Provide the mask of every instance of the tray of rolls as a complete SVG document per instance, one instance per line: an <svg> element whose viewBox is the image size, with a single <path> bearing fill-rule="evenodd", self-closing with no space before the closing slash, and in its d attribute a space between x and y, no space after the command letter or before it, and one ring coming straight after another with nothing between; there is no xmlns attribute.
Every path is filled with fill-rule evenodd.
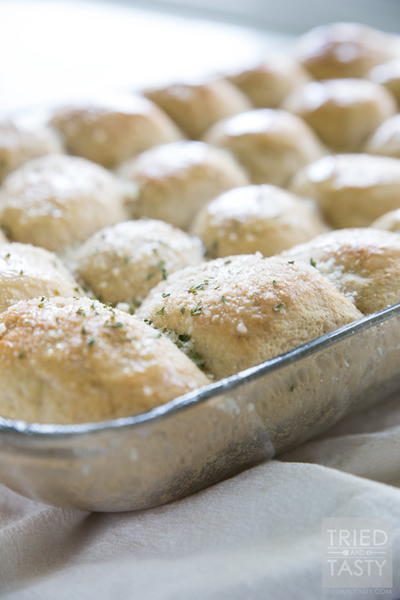
<svg viewBox="0 0 400 600"><path fill-rule="evenodd" d="M261 63L200 80L178 81L133 93L114 92L0 120L0 482L28 497L54 505L104 511L143 509L177 499L281 453L321 433L342 418L384 400L400 389L400 82L400 46L395 36L356 24L331 24L309 31L288 48L268 54Z"/></svg>

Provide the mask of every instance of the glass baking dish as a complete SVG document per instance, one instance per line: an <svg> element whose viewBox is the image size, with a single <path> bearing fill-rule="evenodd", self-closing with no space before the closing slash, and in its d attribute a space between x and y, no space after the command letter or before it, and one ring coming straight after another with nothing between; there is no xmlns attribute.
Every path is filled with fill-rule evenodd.
<svg viewBox="0 0 400 600"><path fill-rule="evenodd" d="M105 422L65 426L34 424L0 418L0 482L26 496L52 505L99 511L116 511L148 508L183 497L281 453L325 431L343 417L384 400L400 388L400 303L310 342L283 355L177 399L142 415ZM203 27L199 36L201 22L193 23L197 35L193 35L187 19L180 26L174 10L177 63L164 56L163 71L170 63L179 65L179 77L188 72L197 74L213 65L220 59L220 72L236 65L240 53L260 58L269 47L290 39L291 34L315 24L301 21L314 13L306 10L309 3L298 0L296 14L278 9L273 13L261 2L243 4L240 15L223 13L224 21L262 25L278 30L284 24L285 33L252 29L241 31L234 29L212 31L204 44L205 30L212 25L216 8L236 7L234 2L207 2L214 11L202 10ZM127 73L140 78L129 82L128 89L156 83L145 79L155 74L144 60L145 51L141 50L141 72L131 69L131 57L137 54L134 47L121 56L118 43L107 44L108 61L101 62L101 81L108 86L125 82ZM66 71L60 68L61 78L53 85L59 64L48 61L48 46L44 43L45 61L40 54L32 64L43 66L42 78L35 76L38 105L52 101L73 87L68 79L61 87ZM26 93L12 84L22 79L15 76L15 60L2 65L10 70L2 72L9 107L25 107ZM368 0L373 14L363 11L363 19L377 25L377 14L382 17L381 27L388 30L394 21L389 10L381 11L381 0ZM83 53L77 47L73 73L78 69L80 82L92 79L80 65L87 49L87 30L83 27ZM159 66L158 50L165 36L168 42L163 50L173 50L170 32L155 22L159 37L154 56ZM39 29L43 14L49 15L46 2L46 13L38 12L34 39L45 39L45 29ZM324 15L317 11L315 18L326 22L340 18L337 12ZM137 13L137 30L144 30L148 17ZM121 12L121 18L134 30L133 16ZM65 42L66 62L71 65L71 45ZM69 34L63 22L56 35ZM194 43L182 53L182 41ZM159 8L158 3L146 2L146 8ZM121 38L119 26L110 29L118 33L113 40ZM179 0L180 14L187 2ZM31 3L21 5L25 15ZM25 53L21 48L21 64L25 64ZM162 0L161 4L168 10L170 2ZM223 62L220 55L222 48L226 49ZM201 55L201 64L192 59ZM37 12L38 1L31 10ZM29 36L25 44L32 46ZM196 39L201 41L197 52ZM347 16L349 7L342 8Z"/></svg>
<svg viewBox="0 0 400 600"><path fill-rule="evenodd" d="M148 508L183 497L272 457L323 432L343 417L383 400L400 388L400 303L307 343L285 354L174 400L145 414L105 422L74 425L44 425L0 419L0 482L26 496L52 505L99 511L116 511Z"/></svg>

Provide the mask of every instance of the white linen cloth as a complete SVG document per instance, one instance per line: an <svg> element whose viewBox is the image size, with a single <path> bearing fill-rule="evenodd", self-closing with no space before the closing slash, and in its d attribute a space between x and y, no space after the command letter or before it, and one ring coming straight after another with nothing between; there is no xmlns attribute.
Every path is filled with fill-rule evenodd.
<svg viewBox="0 0 400 600"><path fill-rule="evenodd" d="M396 486L400 485L400 402L394 400L338 425L321 439L312 441L276 460L256 467L180 501L147 511L113 514L95 514L47 507L22 498L4 488L0 489L0 596L6 600L124 600L128 599L165 600L268 599L275 600L340 598L400 598L400 491ZM323 549L321 534L321 520L328 517L359 517L384 519L389 523L393 541L393 563L394 585L391 596L347 590L346 596L341 596L322 587L321 572Z"/></svg>

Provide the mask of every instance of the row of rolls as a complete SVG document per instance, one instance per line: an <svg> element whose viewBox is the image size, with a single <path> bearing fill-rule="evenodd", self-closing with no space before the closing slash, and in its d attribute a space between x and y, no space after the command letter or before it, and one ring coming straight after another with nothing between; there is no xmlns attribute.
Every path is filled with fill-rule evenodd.
<svg viewBox="0 0 400 600"><path fill-rule="evenodd" d="M31 113L0 121L0 343L0 417L47 423L74 423L103 420L141 413L206 384L262 362L400 300L400 47L396 38L356 24L333 24L310 31L285 53L271 54L262 64L206 81L175 84L144 91L142 95L120 94L54 108L44 118Z"/></svg>

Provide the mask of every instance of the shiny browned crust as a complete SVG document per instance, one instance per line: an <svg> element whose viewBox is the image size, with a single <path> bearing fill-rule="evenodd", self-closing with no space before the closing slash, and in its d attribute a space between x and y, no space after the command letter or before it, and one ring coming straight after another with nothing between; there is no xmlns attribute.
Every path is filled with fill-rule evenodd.
<svg viewBox="0 0 400 600"><path fill-rule="evenodd" d="M394 158L375 156L364 154L343 154L324 157L301 170L295 177L290 186L291 191L301 196L316 199L326 219L334 228L357 227L367 227L377 218L387 212L400 207L400 160Z"/></svg>
<svg viewBox="0 0 400 600"><path fill-rule="evenodd" d="M229 75L229 80L241 90L250 100L255 107L260 108L277 108L283 101L293 90L307 82L309 78L306 72L298 62L289 55L275 53L270 55L261 63L247 67Z"/></svg>
<svg viewBox="0 0 400 600"><path fill-rule="evenodd" d="M153 289L138 311L138 315L151 321L157 328L171 330L178 335L190 336L193 348L204 360L205 368L218 378L232 374L280 354L336 328L359 318L361 314L325 277L321 276L315 268L301 264L291 264L280 258L263 258L259 255L243 255L214 260L196 267L189 267L177 272Z"/></svg>
<svg viewBox="0 0 400 600"><path fill-rule="evenodd" d="M246 170L252 183L269 183L284 187L298 170L309 163L324 155L325 151L317 137L305 122L296 116L286 111L270 109L255 109L224 120L213 126L206 134L205 141L231 151L238 161Z"/></svg>
<svg viewBox="0 0 400 600"><path fill-rule="evenodd" d="M178 269L201 262L203 255L202 245L198 239L162 221L139 219L141 220L123 222L97 232L80 247L73 259L77 274L97 296L106 302L117 303L127 303L130 309L135 309L157 283L166 278Z"/></svg>
<svg viewBox="0 0 400 600"><path fill-rule="evenodd" d="M245 95L227 80L220 79L211 81L196 83L178 83L159 88L150 89L145 92L146 96L168 114L171 119L180 127L189 138L199 139L211 125L222 119L249 109L251 105Z"/></svg>
<svg viewBox="0 0 400 600"><path fill-rule="evenodd" d="M198 214L191 230L203 240L208 258L215 258L238 254L250 254L259 251L265 256L270 256L314 237L327 230L313 202L301 199L280 188L267 184L241 187L224 193L213 200Z"/></svg>
<svg viewBox="0 0 400 600"><path fill-rule="evenodd" d="M397 234L370 228L364 228L333 231L320 236L306 243L290 249L283 254L285 258L313 264L319 272L325 276L344 294L353 301L359 310L365 314L375 312L400 301L400 238Z"/></svg>
<svg viewBox="0 0 400 600"><path fill-rule="evenodd" d="M56 255L41 248L25 244L13 243L5 243L0 246L0 313L18 301L43 296L81 296L83 292L71 274Z"/></svg>
<svg viewBox="0 0 400 600"><path fill-rule="evenodd" d="M4 417L47 423L75 423L102 420L131 415L146 411L207 383L207 378L172 342L135 317L86 299L54 299L49 301L33 300L18 303L0 315L0 387L3 391L0 401L0 414Z"/></svg>
<svg viewBox="0 0 400 600"><path fill-rule="evenodd" d="M396 53L395 43L392 37L384 33L364 25L352 23L334 23L313 28L298 40L296 56L300 62L315 79L332 79L346 77L364 77L376 65L384 62L393 57Z"/></svg>
<svg viewBox="0 0 400 600"><path fill-rule="evenodd" d="M197 212L217 195L226 190L248 184L248 179L243 169L228 152L198 141L181 141L148 150L135 159L126 162L118 169L118 174L136 185L136 193L128 207L132 218L144 217L163 220L178 227L188 228Z"/></svg>
<svg viewBox="0 0 400 600"><path fill-rule="evenodd" d="M57 135L49 128L42 126L27 126L8 119L4 118L0 120L0 183L4 180L7 175L27 161L40 156L53 153L61 153L63 149L61 142Z"/></svg>
<svg viewBox="0 0 400 600"><path fill-rule="evenodd" d="M182 138L182 134L170 119L154 104L141 96L126 95L94 102L62 107L55 111L50 122L60 133L69 152L76 155L81 156L106 167L112 167L129 158L153 146Z"/></svg>
<svg viewBox="0 0 400 600"><path fill-rule="evenodd" d="M302 87L295 90L285 101L283 107L300 117L309 125L326 145L336 151L350 152L361 151L367 139L383 121L395 114L396 110L396 104L392 95L381 86L370 81L365 80L348 78L309 83Z"/></svg>
<svg viewBox="0 0 400 600"><path fill-rule="evenodd" d="M57 252L63 252L83 241L100 228L126 219L127 215L124 203L127 196L133 193L132 189L103 168L84 159L65 155L48 155L27 162L7 177L0 191L0 224L5 226L12 240L35 245Z"/></svg>

